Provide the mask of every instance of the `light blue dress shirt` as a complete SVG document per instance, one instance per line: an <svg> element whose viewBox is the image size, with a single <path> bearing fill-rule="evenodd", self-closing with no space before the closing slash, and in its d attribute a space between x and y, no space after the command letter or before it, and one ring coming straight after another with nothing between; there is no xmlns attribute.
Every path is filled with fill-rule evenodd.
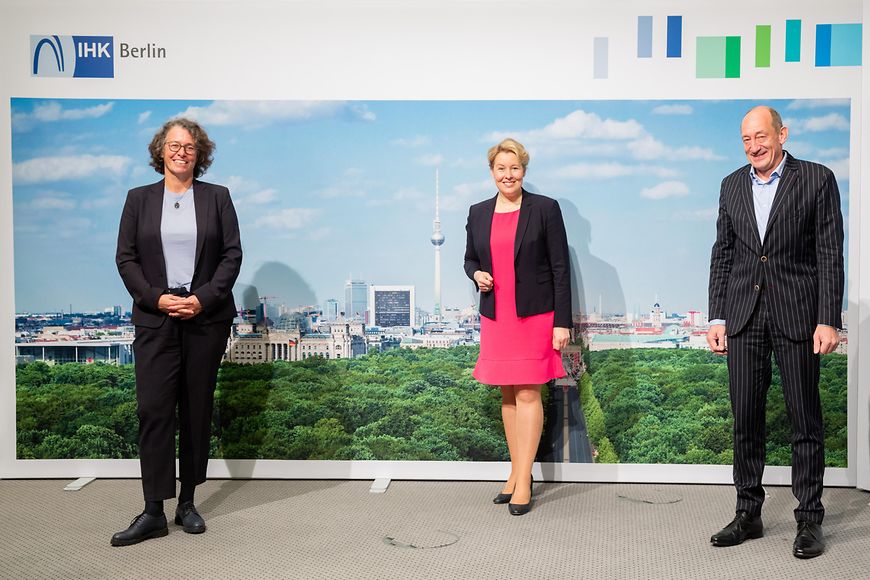
<svg viewBox="0 0 870 580"><path fill-rule="evenodd" d="M762 181L757 175L754 167L750 167L750 178L752 186L753 200L754 211L757 223L759 238L763 243L765 236L771 209L786 160L788 154L784 152L783 158L771 174L767 181ZM726 321L722 319L709 320L709 325L725 325Z"/></svg>

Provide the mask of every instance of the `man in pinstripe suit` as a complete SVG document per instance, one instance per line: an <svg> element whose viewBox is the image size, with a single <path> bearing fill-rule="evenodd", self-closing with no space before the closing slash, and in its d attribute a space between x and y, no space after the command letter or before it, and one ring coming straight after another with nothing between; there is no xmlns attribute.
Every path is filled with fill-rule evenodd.
<svg viewBox="0 0 870 580"><path fill-rule="evenodd" d="M728 355L729 388L734 419L734 481L737 493L736 518L710 539L714 546L732 546L763 535L761 511L765 493L761 484L765 460L765 403L771 379L771 353L780 369L787 411L792 427L792 490L800 505L794 511L798 526L792 554L800 558L811 558L824 553L824 542L821 527L824 511L821 501L824 471L824 440L819 390L819 355L832 352L838 346L844 286L843 227L839 192L834 175L827 167L795 158L782 149L789 133L776 110L762 105L753 109L742 119L741 132L748 164L725 178L721 187L716 239L712 251L709 290L710 328L706 337L712 352Z"/></svg>

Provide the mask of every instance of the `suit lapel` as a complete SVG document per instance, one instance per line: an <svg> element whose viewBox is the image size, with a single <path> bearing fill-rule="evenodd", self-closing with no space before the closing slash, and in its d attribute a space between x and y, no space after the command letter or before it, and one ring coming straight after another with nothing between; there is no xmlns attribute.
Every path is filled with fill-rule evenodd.
<svg viewBox="0 0 870 580"><path fill-rule="evenodd" d="M496 194L484 207L484 215L482 215L482 222L480 225L481 239L480 250L480 263L491 271L492 267L492 261L490 247L490 241L492 224L497 198Z"/></svg>
<svg viewBox="0 0 870 580"><path fill-rule="evenodd" d="M210 198L204 188L204 184L194 179L193 188L197 231L196 238L196 250L194 266L194 275L195 275L204 243L205 232L210 209Z"/></svg>
<svg viewBox="0 0 870 580"><path fill-rule="evenodd" d="M779 184L772 203L766 231L769 232L782 206L790 193L795 187L798 181L798 165L795 159L790 155L788 155Z"/></svg>
<svg viewBox="0 0 870 580"><path fill-rule="evenodd" d="M165 259L163 253L161 229L165 186L165 182L162 180L151 186L145 201L146 211L146 215L145 228L150 229L156 234L156 238L161 241L157 246L157 253L156 257L160 263L159 272L166 273Z"/></svg>
<svg viewBox="0 0 870 580"><path fill-rule="evenodd" d="M514 248L514 259L516 261L523 238L529 222L531 208L534 204L533 195L523 190L522 194L523 196L521 203L516 233Z"/></svg>
<svg viewBox="0 0 870 580"><path fill-rule="evenodd" d="M751 183L752 183L748 168L747 171L738 178L737 196L740 201L740 205L747 216L750 223L753 238L756 242L757 247L760 248L762 244L758 231L758 225L755 213Z"/></svg>

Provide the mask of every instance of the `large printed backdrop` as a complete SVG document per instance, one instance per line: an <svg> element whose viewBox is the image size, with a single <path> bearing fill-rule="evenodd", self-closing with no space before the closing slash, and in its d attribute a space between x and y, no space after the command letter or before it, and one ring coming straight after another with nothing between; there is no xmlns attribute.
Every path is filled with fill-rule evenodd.
<svg viewBox="0 0 870 580"><path fill-rule="evenodd" d="M477 384L469 375L475 359L474 294L461 268L467 207L495 192L485 161L486 148L507 135L526 143L532 155L526 186L560 200L573 255L576 322L581 335L574 387L550 386L547 401L548 423L540 457L546 460L661 463L730 463L730 417L724 361L704 351L707 272L721 178L744 163L738 123L752 103L741 101L272 102L12 99L13 191L15 238L18 458L135 457L137 431L127 296L114 268L115 235L126 189L160 178L147 164L146 145L163 120L181 114L197 118L218 144L214 166L203 179L229 185L240 217L245 258L236 296L240 310L250 309L235 331L233 340L264 330L288 333L289 360L256 364L230 355L220 374L212 451L214 457L296 459L505 460L497 390ZM361 346L350 359L305 358L299 349L329 329L339 311L350 310L346 298L347 280L415 289L414 333L382 328L378 341L356 329ZM845 213L849 213L849 101L774 101L792 132L786 148L795 156L823 162L837 173ZM822 391L826 421L828 466L846 465L846 356L836 353L823 358ZM788 425L776 372L769 405L770 464L790 464ZM437 168L439 180L442 266L441 323L424 325L435 316L433 225ZM557 427L568 413L569 433Z"/></svg>

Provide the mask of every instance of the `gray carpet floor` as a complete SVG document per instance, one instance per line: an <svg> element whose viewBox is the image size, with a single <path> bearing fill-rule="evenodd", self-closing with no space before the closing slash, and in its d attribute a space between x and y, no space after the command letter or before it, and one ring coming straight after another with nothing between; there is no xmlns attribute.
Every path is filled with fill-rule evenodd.
<svg viewBox="0 0 870 580"><path fill-rule="evenodd" d="M122 548L109 547L110 534L125 527L142 506L139 480L97 480L76 493L62 490L67 481L55 480L0 480L0 578L114 579L157 578L214 579L228 578L389 579L685 578L690 579L793 578L870 579L870 494L853 489L830 488L825 491L827 552L819 558L802 562L791 555L794 499L787 487L771 487L764 511L765 537L731 548L711 548L708 537L733 517L734 490L728 486L612 484L536 483L533 512L523 517L510 516L505 506L492 505L491 498L499 489L499 483L394 481L385 494L370 494L368 481L211 480L197 488L197 503L209 526L205 534L189 536L171 522L169 536ZM165 511L171 519L176 503L168 500Z"/></svg>

